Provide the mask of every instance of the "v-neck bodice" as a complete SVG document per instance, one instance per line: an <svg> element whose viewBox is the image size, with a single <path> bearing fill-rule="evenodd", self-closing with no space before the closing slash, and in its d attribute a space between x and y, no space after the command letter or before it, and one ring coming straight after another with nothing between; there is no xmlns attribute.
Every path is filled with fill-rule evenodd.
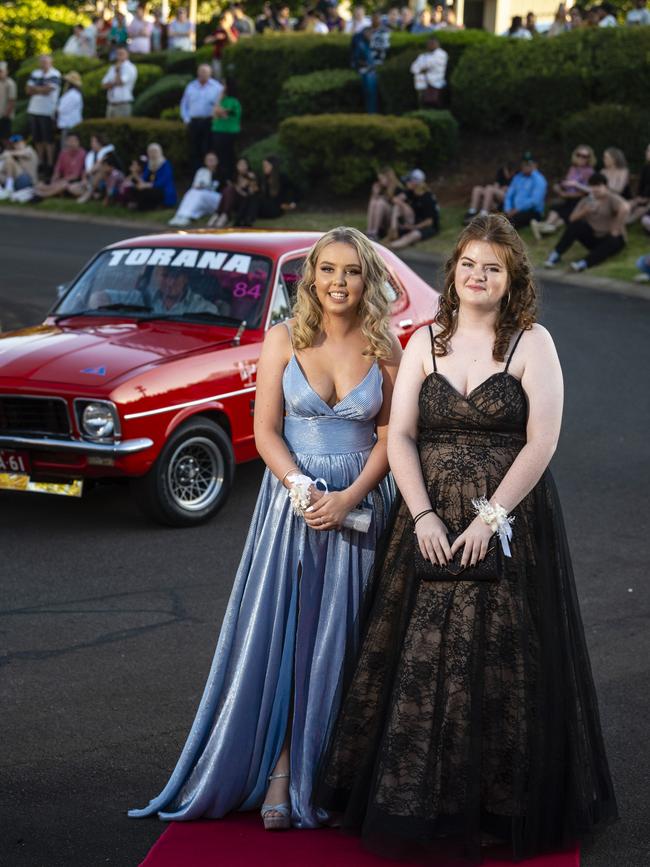
<svg viewBox="0 0 650 867"><path fill-rule="evenodd" d="M284 371L282 381L285 406L284 436L293 452L342 453L365 450L373 446L375 439L375 419L383 402L381 369L376 361L360 382L332 407L310 385L296 358L293 354Z"/></svg>

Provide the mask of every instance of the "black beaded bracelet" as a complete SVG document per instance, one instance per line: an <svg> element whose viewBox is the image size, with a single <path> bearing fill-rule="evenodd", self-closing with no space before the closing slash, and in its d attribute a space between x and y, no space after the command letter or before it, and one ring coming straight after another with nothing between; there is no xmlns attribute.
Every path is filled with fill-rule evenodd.
<svg viewBox="0 0 650 867"><path fill-rule="evenodd" d="M417 514L413 519L414 527L420 519L426 515L432 513L434 513L435 510L431 508L424 510Z"/></svg>

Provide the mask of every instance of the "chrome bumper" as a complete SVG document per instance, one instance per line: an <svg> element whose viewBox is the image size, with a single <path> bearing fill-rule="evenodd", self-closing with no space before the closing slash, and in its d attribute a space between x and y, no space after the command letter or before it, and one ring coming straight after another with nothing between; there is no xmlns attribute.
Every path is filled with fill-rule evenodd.
<svg viewBox="0 0 650 867"><path fill-rule="evenodd" d="M0 435L0 447L16 449L32 449L98 456L118 458L137 453L153 446L153 440L146 438L140 438L122 441L117 443L96 443L88 441L65 439L54 439L25 436L16 436Z"/></svg>

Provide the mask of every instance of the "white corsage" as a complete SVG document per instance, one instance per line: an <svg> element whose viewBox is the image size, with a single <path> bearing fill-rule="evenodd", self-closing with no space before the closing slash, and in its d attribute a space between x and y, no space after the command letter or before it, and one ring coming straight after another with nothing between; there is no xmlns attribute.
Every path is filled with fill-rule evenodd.
<svg viewBox="0 0 650 867"><path fill-rule="evenodd" d="M509 516L506 511L500 504L496 503L493 505L484 497L472 499L472 505L478 517L491 528L493 532L498 535L504 555L511 558L511 553L509 542L512 538L512 524L514 521L514 516Z"/></svg>
<svg viewBox="0 0 650 867"><path fill-rule="evenodd" d="M288 491L288 495L293 511L296 516L303 516L310 505L311 501L310 489L314 483L314 480L305 475L297 473L290 473L287 478L291 485Z"/></svg>

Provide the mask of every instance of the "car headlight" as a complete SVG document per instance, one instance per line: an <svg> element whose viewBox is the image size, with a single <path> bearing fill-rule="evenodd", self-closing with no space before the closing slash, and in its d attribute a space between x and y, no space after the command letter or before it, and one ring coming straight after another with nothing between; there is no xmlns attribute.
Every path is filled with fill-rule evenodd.
<svg viewBox="0 0 650 867"><path fill-rule="evenodd" d="M80 418L80 424L82 431L85 435L94 439L103 439L113 437L116 430L116 420L114 407L108 403L98 402L89 402L83 407Z"/></svg>

